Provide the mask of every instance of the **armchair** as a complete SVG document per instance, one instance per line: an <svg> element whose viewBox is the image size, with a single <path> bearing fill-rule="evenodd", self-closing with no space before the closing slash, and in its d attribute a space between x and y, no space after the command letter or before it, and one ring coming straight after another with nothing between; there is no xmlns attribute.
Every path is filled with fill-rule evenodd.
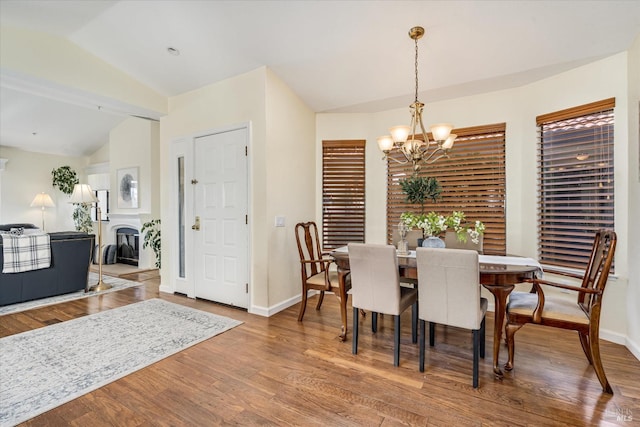
<svg viewBox="0 0 640 427"><path fill-rule="evenodd" d="M617 237L615 231L601 230L596 233L589 261L583 276L579 277L582 281L581 286L573 286L540 279L529 279L525 281L533 284L531 292L512 292L507 308L506 337L509 357L505 369L512 370L514 366L514 335L524 324L531 323L563 329L574 330L578 332L582 348L589 362L593 367L604 392L614 394L606 377L599 350L599 326L602 302L604 292L615 251ZM542 285L569 290L577 292L577 301L573 302L545 295Z"/></svg>

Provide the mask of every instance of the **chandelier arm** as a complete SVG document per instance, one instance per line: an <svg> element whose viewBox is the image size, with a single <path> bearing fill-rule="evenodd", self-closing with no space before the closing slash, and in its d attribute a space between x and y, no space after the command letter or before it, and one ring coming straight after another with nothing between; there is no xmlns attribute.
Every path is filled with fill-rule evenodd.
<svg viewBox="0 0 640 427"><path fill-rule="evenodd" d="M386 156L382 158L384 159L388 159L392 160L397 163L403 165L409 163L409 159L408 159L404 161L399 160L393 157Z"/></svg>

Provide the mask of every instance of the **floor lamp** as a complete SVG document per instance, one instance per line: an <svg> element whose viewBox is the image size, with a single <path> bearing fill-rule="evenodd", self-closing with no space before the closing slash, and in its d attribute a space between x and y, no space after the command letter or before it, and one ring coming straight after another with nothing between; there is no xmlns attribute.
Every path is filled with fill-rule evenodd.
<svg viewBox="0 0 640 427"><path fill-rule="evenodd" d="M31 203L30 207L41 207L42 213L42 230L45 231L45 208L56 207L51 197L47 193L43 192L36 195Z"/></svg>
<svg viewBox="0 0 640 427"><path fill-rule="evenodd" d="M103 262L102 255L102 237L101 214L101 209L98 200L89 184L75 184L73 192L69 203L87 205L96 204L96 209L98 221L98 254L99 274L98 283L94 286L89 288L90 291L103 291L111 288L112 286L103 282L102 277L102 266Z"/></svg>

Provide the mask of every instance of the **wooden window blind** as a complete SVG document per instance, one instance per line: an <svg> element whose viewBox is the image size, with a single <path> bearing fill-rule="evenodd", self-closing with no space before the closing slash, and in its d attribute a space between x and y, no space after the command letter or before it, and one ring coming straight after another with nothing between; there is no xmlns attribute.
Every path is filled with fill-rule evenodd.
<svg viewBox="0 0 640 427"><path fill-rule="evenodd" d="M345 140L343 141L323 141L323 167L322 171L323 187L323 216L322 220L323 232L323 249L333 249L347 244L351 242L364 242L365 234L365 140Z"/></svg>
<svg viewBox="0 0 640 427"><path fill-rule="evenodd" d="M481 220L486 225L483 250L485 254L504 255L506 250L505 201L506 192L505 165L505 123L496 124L453 130L458 136L448 158L443 158L430 165L422 164L420 175L434 177L438 180L442 188L442 198L435 203L428 201L425 205L425 213L432 211L448 216L453 211L463 211L469 221ZM409 211L420 213L419 207L407 203L399 184L400 180L411 175L413 170L411 163L402 165L389 158L387 168L388 173L387 188L387 242L392 242L402 212ZM401 154L395 153L390 155L399 160L405 159Z"/></svg>
<svg viewBox="0 0 640 427"><path fill-rule="evenodd" d="M588 262L595 232L600 228L614 229L614 167L613 158L615 97L589 104L536 117L539 133L538 161L539 165L539 193L538 206L539 260L545 264L571 268L584 269Z"/></svg>

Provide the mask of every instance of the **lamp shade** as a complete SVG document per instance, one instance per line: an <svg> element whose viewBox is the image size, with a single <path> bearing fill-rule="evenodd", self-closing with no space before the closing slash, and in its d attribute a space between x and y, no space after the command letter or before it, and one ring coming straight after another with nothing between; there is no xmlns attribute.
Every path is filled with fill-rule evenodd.
<svg viewBox="0 0 640 427"><path fill-rule="evenodd" d="M411 130L409 126L395 126L389 129L391 136L394 142L399 143L405 143L409 135Z"/></svg>
<svg viewBox="0 0 640 427"><path fill-rule="evenodd" d="M386 152L384 151L389 151L393 148L394 144L392 139L391 137L387 135L388 136L382 136L378 138L377 139L378 146L381 151Z"/></svg>
<svg viewBox="0 0 640 427"><path fill-rule="evenodd" d="M69 203L78 204L87 204L95 203L99 202L89 184L75 184L73 192L70 199Z"/></svg>
<svg viewBox="0 0 640 427"><path fill-rule="evenodd" d="M453 127L451 124L443 123L434 125L430 128L434 140L440 142L446 141Z"/></svg>
<svg viewBox="0 0 640 427"><path fill-rule="evenodd" d="M32 207L50 208L55 206L55 205L51 197L46 193L42 192L42 193L36 195L30 205Z"/></svg>

